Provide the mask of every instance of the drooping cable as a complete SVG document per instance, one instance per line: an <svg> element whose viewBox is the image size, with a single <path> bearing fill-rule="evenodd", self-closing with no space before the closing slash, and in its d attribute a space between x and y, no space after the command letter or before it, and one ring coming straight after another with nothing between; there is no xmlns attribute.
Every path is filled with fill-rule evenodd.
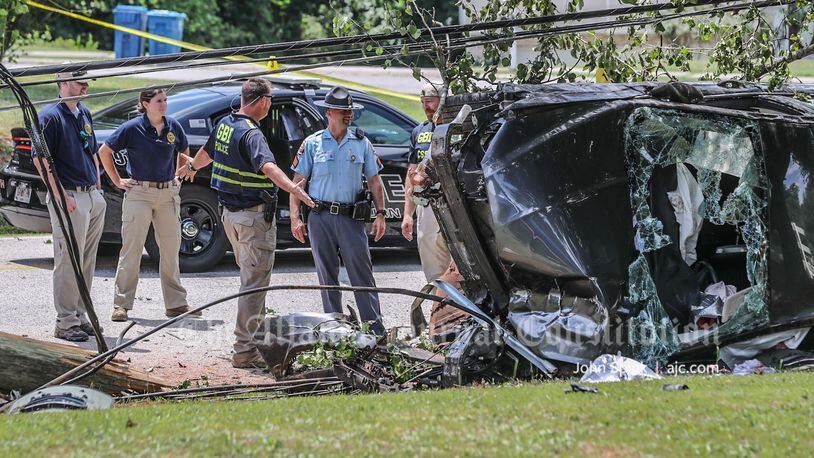
<svg viewBox="0 0 814 458"><path fill-rule="evenodd" d="M513 35L494 38L487 35L457 39L453 42L458 44L445 48L449 50L461 49L493 43L510 42L515 40L582 32L600 29L654 24L670 20L695 16L739 11L750 7L763 8L777 5L777 0L765 0L759 2L731 5L702 10L695 10L663 16L602 22L538 30L529 30L517 32ZM423 42L412 48L408 47L408 51L357 58L336 60L272 70L264 70L255 72L235 73L226 76L166 84L153 84L142 87L95 93L63 99L52 99L34 102L35 105L54 103L60 100L81 100L90 98L113 97L124 94L139 92L143 90L161 88L166 90L228 83L252 77L284 73L317 68L333 65L347 65L419 55L427 52L433 42ZM0 111L14 110L16 106L0 106ZM397 44L387 48L389 49L399 48Z"/></svg>
<svg viewBox="0 0 814 458"><path fill-rule="evenodd" d="M44 139L36 110L27 95L23 88L19 87L14 77L10 75L6 67L0 63L0 79L6 83L14 94L23 112L23 119L31 140L40 168L46 176L44 180L49 196L54 203L53 209L65 242L79 293L86 312L93 328L98 349L100 353L107 352L107 346L104 340L82 270L81 254L78 247L67 203L66 195L62 186L52 186L52 181L59 184L59 178L54 166L53 158Z"/></svg>
<svg viewBox="0 0 814 458"><path fill-rule="evenodd" d="M234 47L202 51L183 52L156 56L150 56L31 67L15 69L11 73L14 77L41 75L52 73L81 71L165 63L172 63L209 58L220 58L263 53L273 53L334 46L344 46L363 43L380 42L403 39L403 34L397 33L365 34L351 36ZM692 7L715 6L735 2L731 0L699 0L693 3L680 5L671 3L634 6L515 19L509 19L462 25L433 27L428 29L421 29L419 37L425 38L433 36L450 35L518 27L523 27L612 16L621 16L680 9ZM732 5L743 9L755 6L759 3L765 3L769 6L780 6L795 3L797 0L773 0L764 2L743 1Z"/></svg>

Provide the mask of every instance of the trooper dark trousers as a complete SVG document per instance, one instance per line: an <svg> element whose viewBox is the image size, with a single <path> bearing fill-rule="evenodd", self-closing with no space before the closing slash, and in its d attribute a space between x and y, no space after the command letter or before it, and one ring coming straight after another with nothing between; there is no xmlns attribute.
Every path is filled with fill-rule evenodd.
<svg viewBox="0 0 814 458"><path fill-rule="evenodd" d="M340 253L348 274L349 280L353 286L375 287L368 241L364 222L355 221L346 215L331 214L327 208L317 213L312 211L308 218L308 234L319 280L321 285L339 285L338 277L340 264ZM385 331L382 323L378 293L357 293L355 295L357 308L362 322L372 322L372 331L380 335ZM322 291L323 308L326 313L342 313L341 291Z"/></svg>

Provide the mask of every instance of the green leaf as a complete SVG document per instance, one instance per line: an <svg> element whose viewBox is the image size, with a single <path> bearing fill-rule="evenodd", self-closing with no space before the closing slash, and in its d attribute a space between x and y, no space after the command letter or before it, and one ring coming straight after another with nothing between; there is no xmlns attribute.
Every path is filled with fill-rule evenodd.
<svg viewBox="0 0 814 458"><path fill-rule="evenodd" d="M414 24L410 24L408 31L411 37L416 40L421 37L421 30L417 28Z"/></svg>
<svg viewBox="0 0 814 458"><path fill-rule="evenodd" d="M412 75L416 80L420 81L421 79L421 68L414 64L412 67Z"/></svg>

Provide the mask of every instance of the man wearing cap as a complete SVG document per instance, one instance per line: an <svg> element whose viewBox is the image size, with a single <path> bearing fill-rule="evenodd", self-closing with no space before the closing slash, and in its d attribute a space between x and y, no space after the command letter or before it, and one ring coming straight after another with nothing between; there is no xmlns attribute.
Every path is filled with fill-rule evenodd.
<svg viewBox="0 0 814 458"><path fill-rule="evenodd" d="M406 183L406 193L403 222L401 227L403 236L408 240L412 240L414 223L413 212L417 213L418 221L417 228L418 248L423 271L428 282L434 281L447 271L451 262L451 257L446 243L440 231L439 225L431 208L416 205L412 198L415 176L420 164L429 160L428 154L435 125L434 120L440 101L440 97L436 88L431 82L422 87L421 96L421 101L427 120L413 129L412 133L408 160L409 164Z"/></svg>
<svg viewBox="0 0 814 458"><path fill-rule="evenodd" d="M53 285L54 303L57 314L54 336L69 341L85 341L95 332L88 320L71 264L67 243L63 235L56 213L57 205L70 221L78 247L82 272L88 290L90 290L95 269L97 249L102 234L106 205L100 186L98 158L95 153L98 149L90 111L77 100L66 100L42 109L38 115L45 143L53 159L53 171L46 161L44 168L37 157L38 151L32 150L35 166L57 196L61 195L59 188L64 191L66 208L62 204L53 202L49 194L46 200L52 226L54 254ZM85 71L70 73L58 73L56 76L60 99L86 95L88 87L87 80L71 80L85 75Z"/></svg>
<svg viewBox="0 0 814 458"><path fill-rule="evenodd" d="M207 141L191 162L175 171L179 177L191 180L197 170L213 162L211 185L217 192L219 201L223 208L222 220L240 270L241 291L269 286L276 245L276 223L274 219L275 210L265 208L269 201L276 203L277 185L310 206L315 204L302 187L304 183L294 184L278 166L258 123L267 116L272 104L272 87L266 79L252 77L242 85L240 109L220 120ZM237 368L262 368L266 365L253 342L253 336L264 314L266 291L239 297L235 331L236 339L231 365Z"/></svg>
<svg viewBox="0 0 814 458"><path fill-rule="evenodd" d="M323 101L314 102L325 109L329 128L313 134L305 139L292 165L295 175L294 180L309 179L309 191L316 204L308 217L308 230L301 218L298 198L292 194L290 201L292 235L303 244L308 234L319 280L321 285L337 285L341 255L352 286L375 287L367 235L364 222L357 211L357 220L352 217L366 178L377 211L371 234L377 242L385 232L384 190L379 172L382 166L370 142L361 130L350 125L354 117L354 110L364 109L361 105L355 104L346 88L339 86L330 90ZM372 331L380 335L384 334L378 294L357 292L354 297L361 320L372 324ZM341 291L322 291L323 308L326 313L342 313Z"/></svg>

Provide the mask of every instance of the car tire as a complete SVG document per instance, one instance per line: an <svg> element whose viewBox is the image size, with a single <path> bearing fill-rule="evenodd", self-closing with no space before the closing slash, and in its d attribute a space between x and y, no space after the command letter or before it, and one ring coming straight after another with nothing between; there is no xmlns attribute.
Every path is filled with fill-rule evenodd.
<svg viewBox="0 0 814 458"><path fill-rule="evenodd" d="M181 204L182 244L180 249L179 262L181 272L203 272L211 270L219 263L226 253L230 246L222 225L216 192L208 187L192 184L184 184L180 190ZM158 265L160 258L159 250L152 225L148 233L145 247L151 259Z"/></svg>

